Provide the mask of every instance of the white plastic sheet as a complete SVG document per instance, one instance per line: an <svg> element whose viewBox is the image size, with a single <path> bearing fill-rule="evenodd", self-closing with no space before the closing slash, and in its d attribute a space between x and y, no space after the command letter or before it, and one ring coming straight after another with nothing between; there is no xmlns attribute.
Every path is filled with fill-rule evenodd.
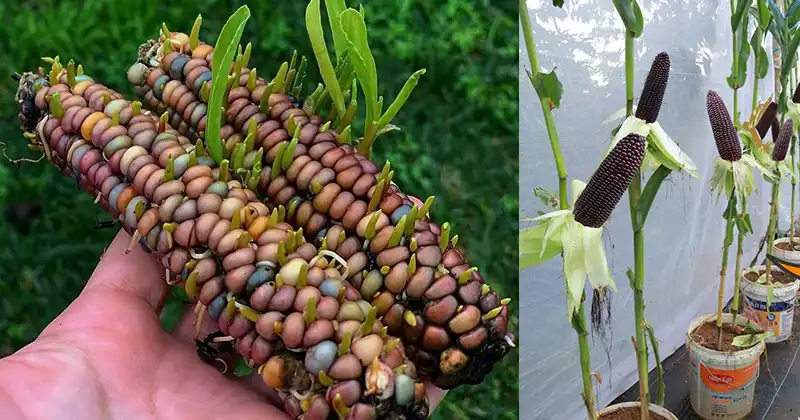
<svg viewBox="0 0 800 420"><path fill-rule="evenodd" d="M645 229L646 276L645 285L646 316L655 329L662 360L684 344L687 326L697 316L715 311L723 238L725 197L716 203L709 186L713 160L717 154L705 108L707 90L715 89L733 111L732 91L725 82L731 66L730 10L728 1L699 0L671 0L655 2L640 1L645 19L645 33L635 41L635 90L637 98L652 60L661 50L669 53L672 64L670 81L658 121L697 165L702 180L675 173L665 183L655 201ZM546 71L555 68L565 90L560 109L553 111L569 176L586 181L597 167L608 144L613 125L602 125L608 116L625 106L623 26L610 0L566 0L563 10L553 7L549 0L529 0L528 4L540 65ZM540 420L585 419L576 335L568 323L560 261L557 257L544 265L521 272L520 418ZM604 407L638 380L631 338L634 334L632 293L624 272L634 264L627 193L613 214L605 236L609 262L620 293L613 295L611 331L604 341L598 337L591 339L592 367L604 380L595 386L599 409ZM536 187L557 190L557 177L539 102L526 74L529 64L523 38L520 34L520 217L534 217L544 207L531 191ZM766 229L769 206L769 187L756 174L759 190L749 204L755 234L746 239L743 267L749 264ZM742 121L750 117L753 87L751 59L747 83L738 95ZM790 191L786 181L781 192L781 226L787 227ZM759 86L759 95L762 100L773 91L773 70ZM732 247L726 287L726 300L732 296L734 260ZM666 393L687 393L687 389L667 388ZM771 53L772 40L767 38L767 52ZM656 365L651 355L650 369Z"/></svg>

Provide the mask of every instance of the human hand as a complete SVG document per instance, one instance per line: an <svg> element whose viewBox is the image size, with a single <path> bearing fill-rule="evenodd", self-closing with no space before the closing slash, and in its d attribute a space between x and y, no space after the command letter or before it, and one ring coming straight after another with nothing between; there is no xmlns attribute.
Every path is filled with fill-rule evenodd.
<svg viewBox="0 0 800 420"><path fill-rule="evenodd" d="M124 254L131 237L122 230L106 251L84 289L75 301L47 327L34 342L0 361L0 411L5 419L81 419L215 419L223 418L289 420L276 393L266 388L260 378L229 379L197 357L194 341L193 312L188 310L172 335L161 328L159 315L169 290L163 278L163 269L153 257L137 248ZM446 392L426 384L431 412L438 405ZM208 329L213 322L204 323Z"/></svg>

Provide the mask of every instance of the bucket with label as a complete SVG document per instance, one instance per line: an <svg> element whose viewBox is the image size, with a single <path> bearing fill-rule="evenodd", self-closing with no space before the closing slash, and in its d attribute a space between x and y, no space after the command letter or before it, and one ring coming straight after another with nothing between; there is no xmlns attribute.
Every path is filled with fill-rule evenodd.
<svg viewBox="0 0 800 420"><path fill-rule="evenodd" d="M773 283L771 303L768 309L767 307L770 285L757 283L758 278L766 272L766 266L754 266L743 271L740 287L744 296L743 303L744 308L743 313L752 313L757 317L757 321L762 327L772 330L774 335L766 339L767 343L783 342L791 336L795 299L800 282L793 279L779 268L773 266L771 272L779 281L784 279L785 283Z"/></svg>
<svg viewBox="0 0 800 420"><path fill-rule="evenodd" d="M716 313L696 318L689 326L687 332L686 345L689 352L689 374L690 402L693 409L700 418L707 420L738 420L746 418L753 408L756 381L759 375L759 359L766 346L762 340L755 346L737 351L720 351L704 347L692 338L692 334L701 324L716 321ZM733 314L723 314L723 323L732 324ZM743 316L738 316L737 325L745 326L749 321Z"/></svg>
<svg viewBox="0 0 800 420"><path fill-rule="evenodd" d="M640 402L636 401L637 402L628 402L611 405L602 410L598 413L598 420L614 420L618 418L631 418L624 416L630 411L635 411L638 417ZM649 411L651 415L652 420L656 414L665 420L679 420L675 415L665 408L654 404L649 404Z"/></svg>
<svg viewBox="0 0 800 420"><path fill-rule="evenodd" d="M775 240L772 253L774 256L787 262L800 264L800 238L794 240L794 246L790 245L790 240L787 236L783 238L779 238ZM799 295L796 299L800 299ZM799 290L800 286L798 286Z"/></svg>

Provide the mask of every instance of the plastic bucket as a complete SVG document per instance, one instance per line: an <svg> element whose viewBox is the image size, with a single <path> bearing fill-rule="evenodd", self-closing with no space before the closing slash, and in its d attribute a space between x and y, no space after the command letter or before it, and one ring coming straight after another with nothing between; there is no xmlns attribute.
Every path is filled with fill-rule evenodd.
<svg viewBox="0 0 800 420"><path fill-rule="evenodd" d="M696 318L689 326L687 331L686 344L689 351L689 372L690 402L693 409L698 416L706 420L739 420L745 418L752 411L756 381L759 375L759 359L766 346L763 341L750 348L734 352L724 352L706 348L693 340L691 336L693 331L703 323L716 320L716 313ZM732 323L732 314L723 314L723 323ZM747 319L740 315L737 319L737 325L747 325Z"/></svg>
<svg viewBox="0 0 800 420"><path fill-rule="evenodd" d="M769 309L767 310L767 299L770 288L766 285L758 284L745 279L745 273L765 271L766 266L754 266L743 271L740 286L744 296L745 311L754 313L757 317L759 324L766 329L771 329L775 335L764 340L768 343L783 342L791 336L794 308L799 282L795 281L786 285L773 287L773 295ZM772 266L772 273L781 272L780 268Z"/></svg>
<svg viewBox="0 0 800 420"><path fill-rule="evenodd" d="M800 264L800 250L784 250L777 247L778 244L789 244L789 238L784 237L775 240L773 248L773 255L779 258L792 263L796 263ZM800 244L800 236L794 242L796 244ZM800 300L800 296L796 298Z"/></svg>
<svg viewBox="0 0 800 420"><path fill-rule="evenodd" d="M602 417L604 415L609 415L621 409L630 407L634 407L638 409L640 406L640 402L627 402L613 405L605 408L598 413L598 420L603 420ZM655 414L662 416L665 420L679 420L676 416L666 409L660 406L654 404L650 404L649 409L650 413Z"/></svg>

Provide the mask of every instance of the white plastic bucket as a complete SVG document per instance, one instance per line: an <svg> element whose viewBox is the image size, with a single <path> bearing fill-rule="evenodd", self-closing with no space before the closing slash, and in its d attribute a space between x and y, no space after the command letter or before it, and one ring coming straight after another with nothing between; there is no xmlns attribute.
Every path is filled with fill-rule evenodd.
<svg viewBox="0 0 800 420"><path fill-rule="evenodd" d="M693 409L698 416L706 420L739 420L744 418L752 411L756 381L759 375L759 359L766 346L763 341L750 348L734 352L724 352L706 348L693 340L691 336L693 331L703 323L716 320L716 313L696 318L687 329L686 344L689 351L689 372L690 402ZM732 323L733 314L723 314L723 323ZM736 323L743 326L747 324L747 318L739 316Z"/></svg>
<svg viewBox="0 0 800 420"><path fill-rule="evenodd" d="M745 311L754 313L758 318L759 325L767 329L771 329L775 335L766 339L767 343L781 342L787 340L791 335L795 302L799 282L795 281L789 284L774 287L769 312L766 304L769 291L769 286L751 282L745 278L745 273L765 271L766 266L754 266L743 271L740 285L744 298ZM781 272L780 268L773 266L771 272L776 273Z"/></svg>
<svg viewBox="0 0 800 420"><path fill-rule="evenodd" d="M788 262L800 264L800 250L784 250L777 247L778 244L789 244L789 238L785 237L783 238L779 238L775 240L773 248L773 255L779 258ZM796 244L800 243L800 237L797 237L794 242ZM799 295L796 300L800 299Z"/></svg>
<svg viewBox="0 0 800 420"><path fill-rule="evenodd" d="M633 407L638 408L642 405L638 402L627 402L613 405L605 408L598 413L598 420L603 420L601 416L611 414L621 409L629 407ZM667 420L679 420L676 416L666 409L660 406L654 404L650 404L649 409L650 413L657 414L661 416Z"/></svg>

